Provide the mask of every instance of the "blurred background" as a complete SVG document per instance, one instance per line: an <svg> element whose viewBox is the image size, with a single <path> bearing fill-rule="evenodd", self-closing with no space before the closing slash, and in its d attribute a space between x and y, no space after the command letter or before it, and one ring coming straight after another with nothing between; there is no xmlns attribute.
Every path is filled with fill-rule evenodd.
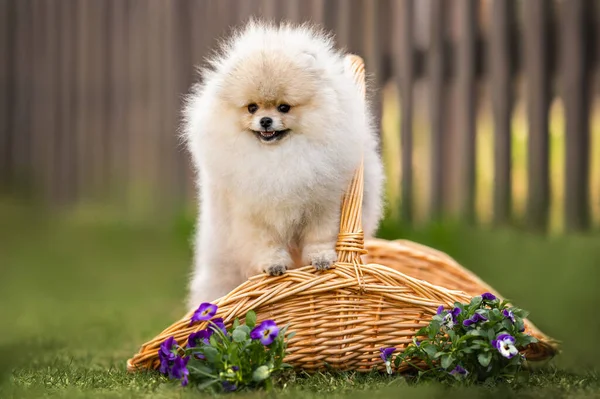
<svg viewBox="0 0 600 399"><path fill-rule="evenodd" d="M230 29L252 16L297 22L312 21L335 33L339 46L364 57L370 74L371 98L383 121L383 149L389 176L390 213L406 221L424 222L441 217L480 223L519 223L542 231L583 230L600 225L600 44L599 35L600 3L590 0L529 0L525 1L425 0L415 1L369 0L99 0L2 0L0 10L2 31L0 74L3 88L0 109L0 186L51 208L72 210L84 206L147 217L157 211L166 216L195 201L189 160L177 137L182 97L197 78L195 69Z"/></svg>
<svg viewBox="0 0 600 399"><path fill-rule="evenodd" d="M0 332L0 344L10 347L24 337L43 346L50 339L49 357L63 352L84 368L94 364L119 364L144 341L181 316L191 256L189 243L197 205L189 159L177 135L182 99L197 78L195 68L224 35L251 16L297 22L312 21L335 33L338 45L366 58L371 100L380 118L382 149L388 177L387 190L388 210L379 235L388 238L410 238L447 252L519 305L532 311L533 319L543 331L565 341L564 365L598 364L599 345L590 345L600 333L599 318L582 319L582 315L597 313L600 255L600 2L596 0L45 0L0 0L0 271L0 311L15 327ZM26 366L21 377L35 374L35 366Z"/></svg>

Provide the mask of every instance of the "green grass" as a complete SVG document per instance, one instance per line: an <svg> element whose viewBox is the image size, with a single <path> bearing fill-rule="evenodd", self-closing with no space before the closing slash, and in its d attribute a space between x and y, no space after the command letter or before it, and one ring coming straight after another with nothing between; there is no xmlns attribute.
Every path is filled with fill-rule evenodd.
<svg viewBox="0 0 600 399"><path fill-rule="evenodd" d="M189 249L190 223L186 220L162 228L126 225L113 222L48 217L33 210L0 202L0 319L4 322L0 334L0 398L44 397L198 397L197 393L166 382L155 373L129 374L125 372L125 361L141 344L182 315L185 287L191 254ZM299 398L328 397L443 397L600 397L598 374L600 363L600 321L597 310L600 299L599 280L600 248L598 235L545 238L515 231L483 231L448 225L431 226L420 230L403 229L389 220L380 233L386 237L407 237L446 251L470 268L517 304L531 311L533 319L542 330L564 342L564 353L540 371L536 371L530 383L521 387L494 386L490 387L446 388L434 384L411 386L401 378L355 374L303 376L297 374L286 386L268 394L257 392L237 395L250 398L267 397Z"/></svg>

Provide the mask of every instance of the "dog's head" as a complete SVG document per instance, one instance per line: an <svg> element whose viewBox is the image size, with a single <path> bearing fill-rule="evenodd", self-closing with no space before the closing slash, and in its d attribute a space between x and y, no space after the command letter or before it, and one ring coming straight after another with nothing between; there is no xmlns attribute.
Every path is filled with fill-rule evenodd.
<svg viewBox="0 0 600 399"><path fill-rule="evenodd" d="M326 130L327 124L328 105L325 99L330 94L313 54L305 52L298 54L268 50L261 50L240 59L224 78L221 87L221 98L229 109L235 113L241 131L254 135L261 143L274 144L293 134L308 134Z"/></svg>

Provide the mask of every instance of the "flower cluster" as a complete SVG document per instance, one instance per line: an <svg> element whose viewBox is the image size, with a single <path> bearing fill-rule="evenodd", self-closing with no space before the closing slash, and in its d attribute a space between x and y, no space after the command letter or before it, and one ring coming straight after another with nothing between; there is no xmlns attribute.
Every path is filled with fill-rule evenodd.
<svg viewBox="0 0 600 399"><path fill-rule="evenodd" d="M215 318L219 307L210 303L202 303L190 319L191 325L207 321L207 328L194 332L189 335L185 346L180 346L173 337L169 337L161 344L158 352L160 363L159 371L172 379L180 380L184 386L192 382L201 389L209 389L213 391L235 391L248 387L271 387L272 377L289 366L283 362L287 347L286 340L292 337L294 333L286 334L287 327L280 329L273 320L266 320L257 325L256 315L252 310L247 313L243 325L237 318L228 331L222 318Z"/></svg>
<svg viewBox="0 0 600 399"><path fill-rule="evenodd" d="M450 310L440 306L430 324L417 332L418 340L413 338L413 343L394 359L394 365L398 367L405 362L413 368L419 378L430 378L451 381L480 381L496 378L511 378L522 372L526 359L519 351L537 340L526 333L523 320L528 315L527 311L508 306L506 301L502 301L490 292L473 298L469 304L457 303ZM381 348L381 356L390 374L391 355L395 348Z"/></svg>

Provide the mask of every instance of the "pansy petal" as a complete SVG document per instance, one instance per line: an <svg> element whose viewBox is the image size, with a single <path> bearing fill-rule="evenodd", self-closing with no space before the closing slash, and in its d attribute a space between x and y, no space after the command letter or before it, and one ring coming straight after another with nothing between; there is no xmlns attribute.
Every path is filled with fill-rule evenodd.
<svg viewBox="0 0 600 399"><path fill-rule="evenodd" d="M271 344L277 337L279 333L279 328L273 320L265 320L253 329L250 334L251 339L258 339L266 346Z"/></svg>
<svg viewBox="0 0 600 399"><path fill-rule="evenodd" d="M488 301L492 301L497 299L496 296L488 292L481 294L482 299Z"/></svg>
<svg viewBox="0 0 600 399"><path fill-rule="evenodd" d="M380 348L380 357L381 357L383 361L388 361L392 354L396 349L395 347L388 347L386 348Z"/></svg>
<svg viewBox="0 0 600 399"><path fill-rule="evenodd" d="M210 321L215 325L210 329L214 329L215 327L219 329L225 334L227 334L227 331L224 322L223 318L217 318Z"/></svg>
<svg viewBox="0 0 600 399"><path fill-rule="evenodd" d="M211 319L216 313L218 309L216 305L209 303L202 303L194 313L191 319L192 323L200 321L207 321Z"/></svg>

